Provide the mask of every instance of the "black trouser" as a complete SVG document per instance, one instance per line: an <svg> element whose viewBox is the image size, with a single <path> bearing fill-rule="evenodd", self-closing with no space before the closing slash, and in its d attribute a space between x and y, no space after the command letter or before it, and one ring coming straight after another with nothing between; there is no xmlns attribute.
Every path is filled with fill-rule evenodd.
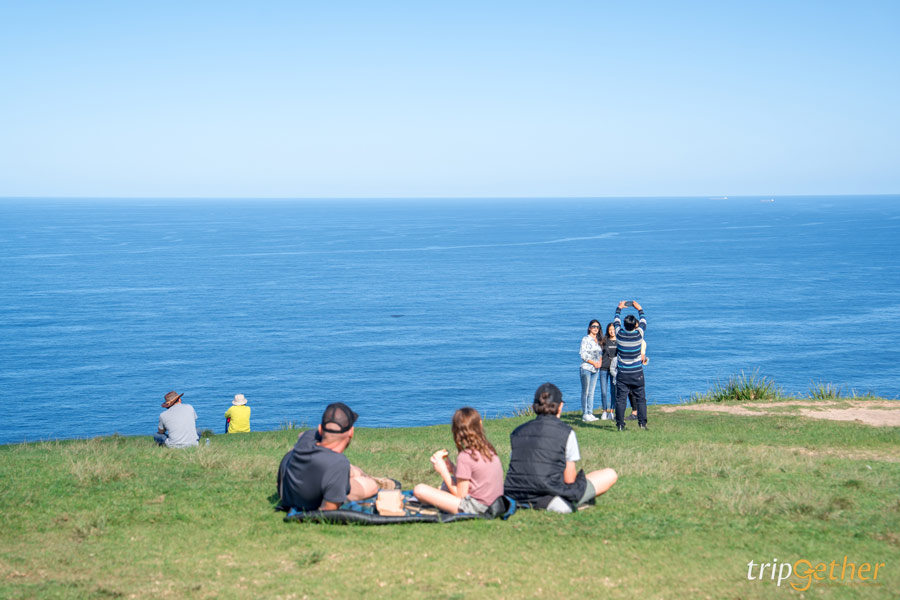
<svg viewBox="0 0 900 600"><path fill-rule="evenodd" d="M626 407L629 395L632 397L632 406L636 405L638 416L638 422L642 425L647 423L646 400L644 386L644 380L643 369L631 372L619 370L616 379L616 421L617 425L624 425Z"/></svg>

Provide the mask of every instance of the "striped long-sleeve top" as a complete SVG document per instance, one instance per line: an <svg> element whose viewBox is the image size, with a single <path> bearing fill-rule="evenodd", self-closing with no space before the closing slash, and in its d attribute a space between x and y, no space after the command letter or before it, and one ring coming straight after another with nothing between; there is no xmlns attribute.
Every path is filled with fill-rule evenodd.
<svg viewBox="0 0 900 600"><path fill-rule="evenodd" d="M616 308L614 323L617 341L618 372L642 372L641 349L647 323L643 310L639 310L639 324L633 331L627 331L622 325L620 313L622 309Z"/></svg>

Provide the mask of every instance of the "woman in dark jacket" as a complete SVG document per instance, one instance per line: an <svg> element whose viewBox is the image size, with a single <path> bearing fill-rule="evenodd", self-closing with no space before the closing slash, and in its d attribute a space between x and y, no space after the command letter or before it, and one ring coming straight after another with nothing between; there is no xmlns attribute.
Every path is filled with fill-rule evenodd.
<svg viewBox="0 0 900 600"><path fill-rule="evenodd" d="M601 391L601 403L603 410L601 420L615 420L614 411L615 386L616 384L614 372L611 372L610 368L612 361L617 356L617 345L614 324L610 322L606 327L606 334L601 339L602 357L601 365L599 371L599 379Z"/></svg>

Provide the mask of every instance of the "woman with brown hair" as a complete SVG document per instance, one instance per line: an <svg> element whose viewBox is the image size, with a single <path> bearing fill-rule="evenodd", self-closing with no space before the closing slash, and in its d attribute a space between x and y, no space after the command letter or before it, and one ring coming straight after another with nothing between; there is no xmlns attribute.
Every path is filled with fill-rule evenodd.
<svg viewBox="0 0 900 600"><path fill-rule="evenodd" d="M442 490L425 484L417 484L414 489L414 495L421 502L432 505L448 513L470 513L481 514L487 511L493 502L503 494L503 472L502 465L495 449L485 436L480 415L474 408L464 407L455 412L452 422L452 433L458 453L456 466L449 458L448 451L444 449L436 451L430 458L433 467L443 480Z"/></svg>

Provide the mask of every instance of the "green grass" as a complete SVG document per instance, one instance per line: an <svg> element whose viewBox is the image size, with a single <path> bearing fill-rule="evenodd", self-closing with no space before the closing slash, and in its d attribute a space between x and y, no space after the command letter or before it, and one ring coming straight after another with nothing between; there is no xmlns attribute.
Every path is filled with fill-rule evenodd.
<svg viewBox="0 0 900 600"><path fill-rule="evenodd" d="M282 513L273 513L276 464L298 436L296 428L234 436L213 435L210 446L178 451L154 447L150 437L111 437L82 441L48 442L0 447L0 598L589 598L771 598L775 593L802 597L783 583L747 580L747 562L849 560L886 563L876 584L814 582L804 598L895 598L900 585L900 430L789 416L747 417L691 411L664 413L651 406L649 431L614 432L611 423L584 424L574 413L563 417L577 431L586 468L615 467L620 482L591 509L567 516L522 510L509 520L376 527L282 523ZM407 488L418 482L438 483L427 460L430 451L452 446L449 425L406 429L359 429L347 457L368 471L401 479ZM509 432L527 416L485 422L488 434L507 463Z"/></svg>

